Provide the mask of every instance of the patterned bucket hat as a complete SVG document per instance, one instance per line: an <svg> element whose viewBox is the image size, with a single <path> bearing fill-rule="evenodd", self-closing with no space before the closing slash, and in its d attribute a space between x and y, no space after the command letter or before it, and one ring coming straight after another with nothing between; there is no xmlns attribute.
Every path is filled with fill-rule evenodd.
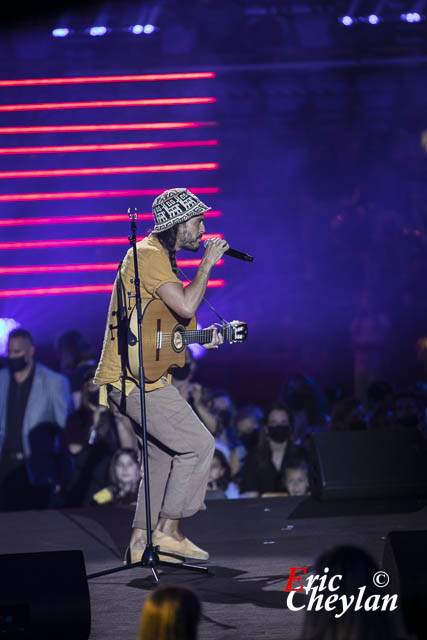
<svg viewBox="0 0 427 640"><path fill-rule="evenodd" d="M152 209L155 222L153 233L159 233L188 220L193 217L201 215L212 208L203 203L200 199L186 188L173 188L163 192L154 200Z"/></svg>

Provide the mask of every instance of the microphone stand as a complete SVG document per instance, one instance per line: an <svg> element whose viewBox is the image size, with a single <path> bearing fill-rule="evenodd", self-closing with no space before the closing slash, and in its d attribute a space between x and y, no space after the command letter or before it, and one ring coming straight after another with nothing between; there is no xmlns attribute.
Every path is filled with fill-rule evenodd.
<svg viewBox="0 0 427 640"><path fill-rule="evenodd" d="M149 567L157 584L159 581L157 566L166 566L176 569L183 568L211 575L216 574L213 567L203 567L186 563L173 563L159 559L158 546L154 547L152 543L152 532L149 475L146 417L145 388L142 343L142 311L136 241L136 231L137 209L132 212L129 207L128 212L131 223L131 235L127 237L133 249L134 271L134 277L131 281L135 289L135 293L128 292L129 301L134 297L137 316L137 327L139 366L139 384L142 438L142 452L144 479L146 522L147 530L147 543L140 561L132 563L126 565L87 575L87 579L103 576L137 567Z"/></svg>

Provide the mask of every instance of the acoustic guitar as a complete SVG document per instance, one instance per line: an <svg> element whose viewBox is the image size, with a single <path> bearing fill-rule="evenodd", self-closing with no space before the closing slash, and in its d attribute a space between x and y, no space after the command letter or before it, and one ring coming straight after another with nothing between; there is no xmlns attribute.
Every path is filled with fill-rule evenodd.
<svg viewBox="0 0 427 640"><path fill-rule="evenodd" d="M185 351L188 345L193 343L206 344L212 340L213 329L198 330L196 317L189 319L183 319L176 315L160 300L155 299L147 302L142 309L142 341L143 361L145 378L149 382L153 382L167 374L169 369L174 366L183 367L185 363ZM129 319L130 336L128 342L128 367L133 377L138 381L139 375L139 369L137 317L136 309L134 306ZM242 342L246 339L248 331L246 323L238 321L233 321L219 328L218 331L228 343Z"/></svg>

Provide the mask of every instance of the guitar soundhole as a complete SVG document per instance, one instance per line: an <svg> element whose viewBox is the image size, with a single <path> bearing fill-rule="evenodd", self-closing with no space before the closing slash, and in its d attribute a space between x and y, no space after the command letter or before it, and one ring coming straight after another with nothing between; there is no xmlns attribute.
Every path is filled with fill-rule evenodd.
<svg viewBox="0 0 427 640"><path fill-rule="evenodd" d="M182 325L177 325L174 329L172 333L172 342L171 342L173 350L178 353L182 351L185 347L183 332L186 331Z"/></svg>

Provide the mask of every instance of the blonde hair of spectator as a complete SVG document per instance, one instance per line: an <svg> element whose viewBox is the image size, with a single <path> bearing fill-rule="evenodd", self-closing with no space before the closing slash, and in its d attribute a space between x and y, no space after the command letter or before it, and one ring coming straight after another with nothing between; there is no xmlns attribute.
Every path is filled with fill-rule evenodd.
<svg viewBox="0 0 427 640"><path fill-rule="evenodd" d="M143 607L138 640L197 640L201 608L200 602L196 595L188 589L182 587L169 585L164 587L160 587L150 594Z"/></svg>

